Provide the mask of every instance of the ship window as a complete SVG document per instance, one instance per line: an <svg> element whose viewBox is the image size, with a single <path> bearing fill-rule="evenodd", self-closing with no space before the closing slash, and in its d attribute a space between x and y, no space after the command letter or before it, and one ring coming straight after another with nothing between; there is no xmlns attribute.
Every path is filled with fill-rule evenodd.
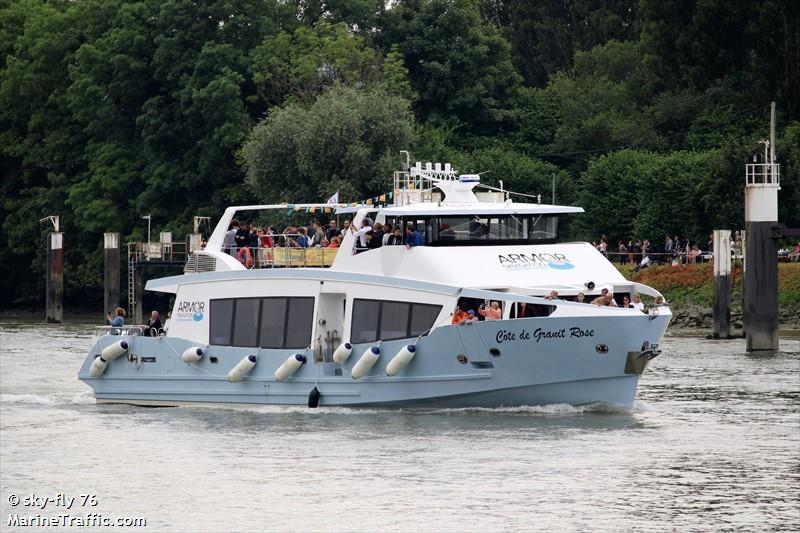
<svg viewBox="0 0 800 533"><path fill-rule="evenodd" d="M307 348L310 343L313 318L314 299L310 297L300 297L296 298L263 298L260 328L260 347L265 348Z"/></svg>
<svg viewBox="0 0 800 533"><path fill-rule="evenodd" d="M236 307L235 318L233 326L233 338L230 344L234 346L251 347L257 347L259 315L259 307L260 301L256 298L236 299Z"/></svg>
<svg viewBox="0 0 800 533"><path fill-rule="evenodd" d="M365 300L358 299L354 301L352 316L352 329L351 342L356 343L370 342L378 339L378 326L380 303L379 301Z"/></svg>
<svg viewBox="0 0 800 533"><path fill-rule="evenodd" d="M441 306L405 302L383 301L356 299L353 304L351 341L355 343L373 342L377 340L391 340L416 336L424 333L432 327L441 310Z"/></svg>
<svg viewBox="0 0 800 533"><path fill-rule="evenodd" d="M286 348L304 348L309 346L311 342L311 333L313 322L314 299L309 297L304 298L290 298L287 316L287 327L285 345Z"/></svg>
<svg viewBox="0 0 800 533"><path fill-rule="evenodd" d="M441 306L422 304L413 304L412 309L410 333L410 336L417 336L423 334L432 327L441 310Z"/></svg>
<svg viewBox="0 0 800 533"><path fill-rule="evenodd" d="M273 348L307 348L310 343L313 320L314 298L310 297L280 298L250 298L210 300L209 345Z"/></svg>
<svg viewBox="0 0 800 533"><path fill-rule="evenodd" d="M386 301L382 303L382 308L380 324L380 339L386 340L403 338L407 336L410 304L407 303Z"/></svg>
<svg viewBox="0 0 800 533"><path fill-rule="evenodd" d="M213 345L229 345L231 340L231 327L233 316L234 299L221 299L219 300L211 300L210 305L210 310L209 343Z"/></svg>
<svg viewBox="0 0 800 533"><path fill-rule="evenodd" d="M262 298L262 312L260 326L260 346L264 348L279 348L283 347L286 310L286 298Z"/></svg>
<svg viewBox="0 0 800 533"><path fill-rule="evenodd" d="M557 238L558 215L526 214L524 215L496 215L487 217L477 216L442 216L416 221L416 227L426 227L425 240L426 245L441 246L488 245L511 244L538 244L555 243Z"/></svg>

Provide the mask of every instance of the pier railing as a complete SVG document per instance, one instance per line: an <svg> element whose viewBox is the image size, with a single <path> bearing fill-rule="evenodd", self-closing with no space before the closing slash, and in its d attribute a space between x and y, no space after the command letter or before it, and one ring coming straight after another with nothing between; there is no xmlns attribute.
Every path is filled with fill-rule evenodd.
<svg viewBox="0 0 800 533"><path fill-rule="evenodd" d="M779 186L780 182L780 165L772 163L755 163L746 165L746 186Z"/></svg>
<svg viewBox="0 0 800 533"><path fill-rule="evenodd" d="M137 263L181 263L185 262L188 256L187 251L188 247L186 242L165 243L159 242L131 242L127 244L129 262L133 261Z"/></svg>

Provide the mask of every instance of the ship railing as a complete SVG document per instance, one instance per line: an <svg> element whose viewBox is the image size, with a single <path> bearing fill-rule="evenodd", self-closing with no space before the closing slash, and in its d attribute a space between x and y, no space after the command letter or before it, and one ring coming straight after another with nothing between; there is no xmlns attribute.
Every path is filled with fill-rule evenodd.
<svg viewBox="0 0 800 533"><path fill-rule="evenodd" d="M276 268L331 267L340 248L320 247L300 247L296 245L296 241L300 234L280 234L272 236L274 246L267 246L234 248L225 251L234 257L248 269Z"/></svg>
<svg viewBox="0 0 800 533"><path fill-rule="evenodd" d="M131 325L117 326L99 325L94 327L93 336L95 340L106 335L121 336L121 337L128 336L143 336L146 326L140 325Z"/></svg>

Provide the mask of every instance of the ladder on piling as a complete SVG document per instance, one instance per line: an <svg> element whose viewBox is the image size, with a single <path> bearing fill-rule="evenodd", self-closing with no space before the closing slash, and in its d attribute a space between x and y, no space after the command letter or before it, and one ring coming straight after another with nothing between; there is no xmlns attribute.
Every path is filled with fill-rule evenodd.
<svg viewBox="0 0 800 533"><path fill-rule="evenodd" d="M136 251L129 244L128 249L128 317L134 317L136 304L135 277L136 261Z"/></svg>

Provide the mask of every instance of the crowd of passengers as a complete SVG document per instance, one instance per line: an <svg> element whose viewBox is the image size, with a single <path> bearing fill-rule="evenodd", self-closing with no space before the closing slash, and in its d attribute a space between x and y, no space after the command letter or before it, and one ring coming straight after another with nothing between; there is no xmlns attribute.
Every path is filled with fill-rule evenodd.
<svg viewBox="0 0 800 533"><path fill-rule="evenodd" d="M501 320L502 316L502 309L498 301L490 301L488 308L485 303L479 303L476 311L467 299L463 299L457 304L452 316L452 324L470 324L481 321ZM621 304L617 302L613 294L607 288L603 288L600 295L590 301L586 299L585 294L580 292L574 298L562 298L565 300L602 306L627 308L646 313L645 306L638 294L633 294L633 302L627 295L623 295ZM510 313L510 318L527 318L547 316L554 310L553 306L537 304L529 304L525 302L515 302ZM553 290L544 298L548 300L562 300L557 291ZM658 296L653 303L654 307L665 305L664 297Z"/></svg>
<svg viewBox="0 0 800 533"><path fill-rule="evenodd" d="M410 247L424 244L424 235L410 224L404 231L401 227L388 224L373 223L371 219L366 217L358 231L352 226L350 220L344 220L342 227L338 227L335 220L330 220L326 227L314 218L308 226L287 226L280 233L271 225L264 227L234 219L223 240L223 251L235 257L248 267L253 265L253 256L257 250L279 247L298 248L339 248L346 232L354 233L356 241L355 253L384 246L403 245Z"/></svg>

